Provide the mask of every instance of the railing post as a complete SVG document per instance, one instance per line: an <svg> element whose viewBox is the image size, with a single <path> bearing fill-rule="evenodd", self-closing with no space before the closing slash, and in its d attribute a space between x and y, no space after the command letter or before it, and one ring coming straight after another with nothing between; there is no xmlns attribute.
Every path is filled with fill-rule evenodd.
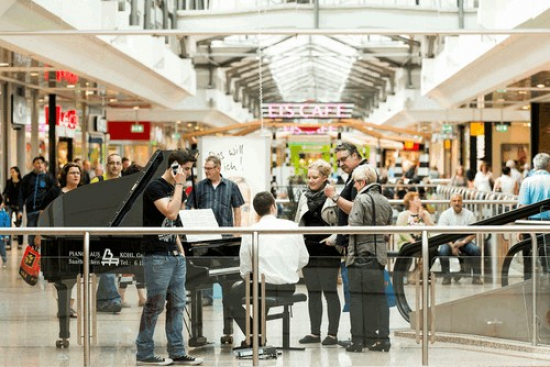
<svg viewBox="0 0 550 367"><path fill-rule="evenodd" d="M259 269L259 236L258 232L253 232L252 249L253 275L253 283L252 281L253 291L252 293L253 297L253 330L252 334L253 336L252 340L253 352L253 366L259 366L259 347L258 343L259 319L259 293L258 285Z"/></svg>
<svg viewBox="0 0 550 367"><path fill-rule="evenodd" d="M532 262L531 266L532 282L532 345L536 346L538 338L538 327L537 308L536 304L537 300L536 293L537 295L537 277L536 268L538 252L538 246L536 234L530 233L532 244Z"/></svg>
<svg viewBox="0 0 550 367"><path fill-rule="evenodd" d="M422 365L427 367L428 363L428 309L429 305L428 294L429 290L428 279L429 267L428 244L428 231L422 231L422 256L423 262L422 269Z"/></svg>
<svg viewBox="0 0 550 367"><path fill-rule="evenodd" d="M83 319L84 341L84 346L83 350L84 354L84 366L90 366L90 326L89 322L90 316L90 299L89 274L90 270L89 267L90 263L89 254L89 245L90 237L89 232L84 232L83 255L83 285L84 289L83 300L84 312Z"/></svg>

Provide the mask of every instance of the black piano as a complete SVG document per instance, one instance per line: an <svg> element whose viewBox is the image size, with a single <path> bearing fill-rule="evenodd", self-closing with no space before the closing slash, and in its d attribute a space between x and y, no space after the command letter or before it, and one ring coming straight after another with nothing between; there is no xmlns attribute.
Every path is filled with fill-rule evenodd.
<svg viewBox="0 0 550 367"><path fill-rule="evenodd" d="M142 227L142 193L151 179L162 176L166 168L165 160L170 152L157 151L142 172L81 187L59 197L48 206L40 217L38 227ZM210 287L216 282L220 283L225 294L233 282L240 279L238 255L240 246L240 237L193 244L184 243L188 259L186 287L189 293L191 311L190 346L199 346L208 343L202 333L202 308L200 290ZM70 293L76 282L77 275L83 273L83 236L43 236L41 248L42 259L41 266L45 280L53 282L57 290L59 329L59 338L56 342L56 347L68 347L70 334ZM128 235L120 236L96 235L90 237L90 273L127 273L134 274L142 272L141 235ZM224 335L221 339L222 343L231 342L232 322L224 299Z"/></svg>

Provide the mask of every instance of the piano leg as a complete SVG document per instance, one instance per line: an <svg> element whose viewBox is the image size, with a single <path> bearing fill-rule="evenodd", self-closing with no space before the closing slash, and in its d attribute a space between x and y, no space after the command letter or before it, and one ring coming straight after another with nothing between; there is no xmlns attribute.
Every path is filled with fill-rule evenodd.
<svg viewBox="0 0 550 367"><path fill-rule="evenodd" d="M190 290L191 298L191 321L191 333L188 344L192 347L199 347L208 344L206 337L202 336L203 317L202 312L202 298L201 291L196 289Z"/></svg>
<svg viewBox="0 0 550 367"><path fill-rule="evenodd" d="M231 316L231 311L230 294L232 286L234 282L232 281L230 282L221 282L219 283L221 287L222 291L223 318L224 321L223 332L224 335L220 338L220 342L222 345L227 344L233 344L233 336L232 338L233 330L233 319Z"/></svg>
<svg viewBox="0 0 550 367"><path fill-rule="evenodd" d="M59 348L63 347L66 348L69 346L70 328L70 298L72 289L76 283L76 279L66 279L64 280L56 281L54 284L57 291L58 314L57 314L59 321L59 340L56 341L56 347Z"/></svg>

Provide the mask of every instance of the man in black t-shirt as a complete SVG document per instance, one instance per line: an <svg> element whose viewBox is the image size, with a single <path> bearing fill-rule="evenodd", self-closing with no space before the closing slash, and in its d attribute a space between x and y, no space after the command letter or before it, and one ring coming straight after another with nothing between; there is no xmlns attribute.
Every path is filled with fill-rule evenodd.
<svg viewBox="0 0 550 367"><path fill-rule="evenodd" d="M141 318L139 333L136 341L137 349L136 357L138 366L145 365L152 365L163 366L174 364L187 365L202 365L203 359L192 357L186 354L183 335L183 314L186 301L185 281L186 277L186 263L185 254L177 234L156 234L154 235L145 235L142 242L143 262L147 298ZM191 173L191 168L196 160L187 150L176 150L169 155L167 167L163 175L149 183L143 194L143 227L170 227L182 226L179 214L185 199L184 184ZM165 327L169 359L154 355L154 332L158 317L166 306L166 318Z"/></svg>

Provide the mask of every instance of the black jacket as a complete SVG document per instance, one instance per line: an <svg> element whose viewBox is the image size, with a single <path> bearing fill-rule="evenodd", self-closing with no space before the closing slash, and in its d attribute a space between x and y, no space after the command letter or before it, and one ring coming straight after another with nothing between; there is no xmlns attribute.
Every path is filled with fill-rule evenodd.
<svg viewBox="0 0 550 367"><path fill-rule="evenodd" d="M21 187L22 197L27 213L43 210L45 209L44 198L48 192L54 185L54 181L49 174L45 173L37 174L33 171L23 177Z"/></svg>

